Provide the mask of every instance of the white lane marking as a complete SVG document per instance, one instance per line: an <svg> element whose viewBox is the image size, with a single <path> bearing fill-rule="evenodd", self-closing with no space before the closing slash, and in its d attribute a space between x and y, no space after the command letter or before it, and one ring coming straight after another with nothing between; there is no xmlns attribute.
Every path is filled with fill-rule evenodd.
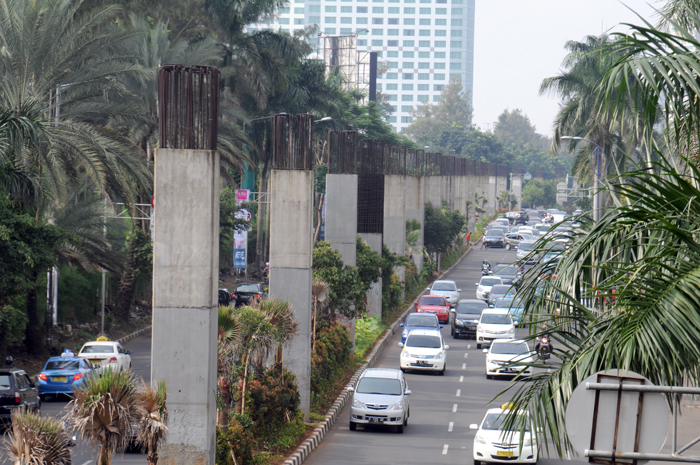
<svg viewBox="0 0 700 465"><path fill-rule="evenodd" d="M453 407L452 412L454 413L458 412L457 411L458 404L453 404Z"/></svg>
<svg viewBox="0 0 700 465"><path fill-rule="evenodd" d="M442 455L447 455L448 450L449 446L448 444L445 444L443 448Z"/></svg>
<svg viewBox="0 0 700 465"><path fill-rule="evenodd" d="M464 378L464 376L460 376L459 382L463 382Z"/></svg>
<svg viewBox="0 0 700 465"><path fill-rule="evenodd" d="M471 349L471 344L468 344L467 348L470 349Z"/></svg>
<svg viewBox="0 0 700 465"><path fill-rule="evenodd" d="M83 464L81 465L88 465L92 463L92 460L89 460L87 461Z"/></svg>
<svg viewBox="0 0 700 465"><path fill-rule="evenodd" d="M456 394L457 397L461 396L461 389L457 389Z"/></svg>
<svg viewBox="0 0 700 465"><path fill-rule="evenodd" d="M464 354L464 358L468 358L468 355L470 354L466 353Z"/></svg>
<svg viewBox="0 0 700 465"><path fill-rule="evenodd" d="M466 369L466 363L463 363L462 368L463 370Z"/></svg>
<svg viewBox="0 0 700 465"><path fill-rule="evenodd" d="M452 432L453 430L454 422L449 422L448 428L448 432Z"/></svg>

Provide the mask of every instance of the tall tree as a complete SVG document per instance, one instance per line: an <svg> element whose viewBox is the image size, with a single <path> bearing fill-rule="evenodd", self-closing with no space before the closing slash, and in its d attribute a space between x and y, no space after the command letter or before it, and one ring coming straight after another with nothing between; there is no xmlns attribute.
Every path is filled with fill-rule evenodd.
<svg viewBox="0 0 700 465"><path fill-rule="evenodd" d="M520 109L515 109L510 112L507 108L499 117L494 129L494 134L500 141L506 145L523 145L529 148L535 148L545 150L549 148L551 141L547 138L537 133L536 128L531 122L528 116Z"/></svg>

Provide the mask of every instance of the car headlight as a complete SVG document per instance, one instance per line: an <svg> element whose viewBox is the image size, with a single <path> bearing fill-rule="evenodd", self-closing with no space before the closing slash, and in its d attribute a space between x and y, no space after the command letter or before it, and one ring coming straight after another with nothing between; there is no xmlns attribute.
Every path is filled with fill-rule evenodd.
<svg viewBox="0 0 700 465"><path fill-rule="evenodd" d="M362 402L358 400L353 400L353 407L360 408L365 408L365 404Z"/></svg>
<svg viewBox="0 0 700 465"><path fill-rule="evenodd" d="M475 443L480 444L486 444L486 441L484 437L477 435L475 438Z"/></svg>
<svg viewBox="0 0 700 465"><path fill-rule="evenodd" d="M437 359L441 359L443 356L443 352L441 351L436 354L435 354L434 358Z"/></svg>
<svg viewBox="0 0 700 465"><path fill-rule="evenodd" d="M524 440L523 446L532 446L533 444L532 438L530 437L528 437L528 438Z"/></svg>
<svg viewBox="0 0 700 465"><path fill-rule="evenodd" d="M403 410L404 406L404 403L402 402L398 402L394 404L390 406L389 405L389 410Z"/></svg>
<svg viewBox="0 0 700 465"><path fill-rule="evenodd" d="M462 320L455 320L455 324L458 326L462 326L464 325L464 321Z"/></svg>
<svg viewBox="0 0 700 465"><path fill-rule="evenodd" d="M408 330L406 329L404 329L402 333L403 338L404 337L407 337L408 335Z"/></svg>
<svg viewBox="0 0 700 465"><path fill-rule="evenodd" d="M408 357L409 355L409 354L407 350L403 350L401 354L401 357Z"/></svg>

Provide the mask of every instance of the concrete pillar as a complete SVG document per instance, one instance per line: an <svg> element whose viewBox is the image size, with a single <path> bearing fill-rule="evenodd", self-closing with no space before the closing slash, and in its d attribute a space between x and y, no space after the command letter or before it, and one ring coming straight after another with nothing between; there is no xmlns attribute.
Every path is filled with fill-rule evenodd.
<svg viewBox="0 0 700 465"><path fill-rule="evenodd" d="M296 375L300 398L300 408L308 421L310 409L311 332L312 306L311 300L313 235L313 172L304 170L272 170L270 180L271 201L270 206L270 278L269 293L271 297L281 300L287 300L292 306L295 320L298 324L298 331L296 335L284 349L284 366Z"/></svg>
<svg viewBox="0 0 700 465"><path fill-rule="evenodd" d="M519 176L511 176L511 190L512 194L518 199L518 203L517 208L519 211L522 207L522 177L518 175Z"/></svg>
<svg viewBox="0 0 700 465"><path fill-rule="evenodd" d="M496 200L497 196L497 192L496 175L488 175L488 186L487 190L488 200L488 207L487 211L490 216L494 215L496 212L496 207L497 203Z"/></svg>
<svg viewBox="0 0 700 465"><path fill-rule="evenodd" d="M373 284L367 296L367 312L370 317L382 315L382 279L380 276L379 281ZM372 233L358 233L358 236L370 247L381 255L382 251L382 234Z"/></svg>
<svg viewBox="0 0 700 465"><path fill-rule="evenodd" d="M400 255L405 255L406 221L406 203L405 194L406 176L400 175L384 175L384 209L383 232L383 243L386 244L391 252ZM405 267L401 266L394 270L400 277L402 281L405 279Z"/></svg>
<svg viewBox="0 0 700 465"><path fill-rule="evenodd" d="M431 202L434 207L439 208L441 207L442 201L441 182L439 176L424 176L425 182L425 187L426 191L425 196L425 202Z"/></svg>
<svg viewBox="0 0 700 465"><path fill-rule="evenodd" d="M155 224L153 248L153 317L151 379L155 381L164 380L168 388L169 432L168 441L159 448L160 462L169 465L215 465L215 445L217 334L219 239L219 194L220 162L218 152L201 150L157 149L155 157L155 209L158 213L158 220Z"/></svg>
<svg viewBox="0 0 700 465"><path fill-rule="evenodd" d="M331 247L336 250L342 255L343 261L346 265L356 266L357 236L357 210L358 176L349 174L326 174L326 196L325 239L331 243ZM350 333L350 339L355 342L355 319L348 319L339 315L337 319L347 327Z"/></svg>
<svg viewBox="0 0 700 465"><path fill-rule="evenodd" d="M496 179L496 193L497 197L501 197L500 196L503 191L508 192L507 187L507 178L506 176L502 176L498 175ZM506 205L507 210L510 210L510 205Z"/></svg>
<svg viewBox="0 0 700 465"><path fill-rule="evenodd" d="M411 176L406 176L405 197L406 207L405 212L406 216L406 220L415 220L419 222L421 226L420 230L420 234L416 242L412 255L413 260L418 270L422 272L423 266L423 256L422 249L424 245L424 206L425 202L424 195L424 187L425 177Z"/></svg>

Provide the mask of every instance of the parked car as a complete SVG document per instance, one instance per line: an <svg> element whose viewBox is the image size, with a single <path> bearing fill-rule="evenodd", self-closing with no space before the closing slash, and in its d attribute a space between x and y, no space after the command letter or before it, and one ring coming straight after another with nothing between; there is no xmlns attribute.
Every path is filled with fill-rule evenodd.
<svg viewBox="0 0 700 465"><path fill-rule="evenodd" d="M350 385L349 389L352 393L352 399L349 426L350 431L355 431L358 425L394 425L398 433L403 433L410 415L409 397L411 393L401 370L386 368L367 368L358 379L356 388Z"/></svg>
<svg viewBox="0 0 700 465"><path fill-rule="evenodd" d="M125 350L119 342L111 341L92 341L84 344L77 356L88 359L95 370L101 371L109 367L113 369L130 369L132 364L130 355L133 354L131 350Z"/></svg>
<svg viewBox="0 0 700 465"><path fill-rule="evenodd" d="M495 339L488 349L482 349L486 356L485 364L486 370L486 379L499 376L529 376L531 373L531 368L527 365L535 361L535 354L530 349L526 341L521 340L501 339Z"/></svg>
<svg viewBox="0 0 700 465"><path fill-rule="evenodd" d="M445 297L449 303L453 308L459 300L461 289L458 289L455 281L443 280L438 280L433 282L432 286L426 289L430 295L436 295Z"/></svg>
<svg viewBox="0 0 700 465"><path fill-rule="evenodd" d="M47 395L71 394L74 387L80 387L84 385L87 377L94 374L94 369L90 361L83 357L79 357L67 350L60 356L49 358L38 377L38 394L43 401Z"/></svg>
<svg viewBox="0 0 700 465"><path fill-rule="evenodd" d="M490 308L482 312L477 328L477 349L481 349L485 345L490 345L493 340L498 339L514 339L515 327L511 316L508 311L498 310Z"/></svg>
<svg viewBox="0 0 700 465"><path fill-rule="evenodd" d="M403 328L401 342L404 343L409 333L415 329L432 329L439 330L442 328L436 314L420 313L410 313L406 318L404 322L399 325Z"/></svg>
<svg viewBox="0 0 700 465"><path fill-rule="evenodd" d="M445 344L440 332L435 330L425 329L417 329L410 332L405 343L398 343L403 349L400 356L400 369L403 371L411 370L426 371L435 371L441 375L445 375L446 365L446 352L450 347Z"/></svg>
<svg viewBox="0 0 700 465"><path fill-rule="evenodd" d="M505 247L506 244L505 235L503 231L499 229L490 229L485 232L483 239L483 246L487 248L492 247Z"/></svg>
<svg viewBox="0 0 700 465"><path fill-rule="evenodd" d="M476 299L487 301L492 286L497 285L503 284L502 278L497 276L482 276L482 277L479 283L476 283L477 287L476 294Z"/></svg>
<svg viewBox="0 0 700 465"><path fill-rule="evenodd" d="M239 284L233 292L231 297L234 302L234 306L249 305L255 302L260 302L266 295L264 286L260 283L248 283L244 284Z"/></svg>
<svg viewBox="0 0 700 465"><path fill-rule="evenodd" d="M503 297L495 301L495 302L492 308L495 310L501 310L509 312L514 322L515 326L520 326L523 324L522 317L523 319L524 306L521 300L516 297L512 296L510 297Z"/></svg>
<svg viewBox="0 0 700 465"><path fill-rule="evenodd" d="M231 296L230 292L225 288L221 288L219 289L218 290L218 304L220 305L229 306L232 299Z"/></svg>
<svg viewBox="0 0 700 465"><path fill-rule="evenodd" d="M447 323L449 319L449 315L450 305L444 297L438 296L424 295L417 301L413 303L416 307L415 313L426 313L435 314L441 323Z"/></svg>
<svg viewBox="0 0 700 465"><path fill-rule="evenodd" d="M39 397L38 390L30 380L25 371L12 366L0 368L0 422L4 425L8 425L11 421L12 412L16 409L24 408L35 413L40 414L41 406L41 401Z"/></svg>
<svg viewBox="0 0 700 465"><path fill-rule="evenodd" d="M538 459L537 435L533 434L534 428L530 417L526 411L518 411L517 414L526 417L521 421L516 421L514 431L504 430L503 425L506 415L510 411L509 405L505 404L498 408L489 409L480 424L470 424L470 430L476 430L473 447L473 459L474 465L480 465L485 462L508 463L526 463L535 464ZM520 428L524 420L525 425L522 434Z"/></svg>
<svg viewBox="0 0 700 465"><path fill-rule="evenodd" d="M476 337L476 328L482 312L489 307L484 300L468 299L466 300L461 300L454 311L453 317L451 321L451 335L456 339L463 335L470 337Z"/></svg>
<svg viewBox="0 0 700 465"><path fill-rule="evenodd" d="M493 306L497 300L503 297L510 296L514 296L516 292L515 288L508 284L501 284L492 286L487 302L491 306Z"/></svg>

